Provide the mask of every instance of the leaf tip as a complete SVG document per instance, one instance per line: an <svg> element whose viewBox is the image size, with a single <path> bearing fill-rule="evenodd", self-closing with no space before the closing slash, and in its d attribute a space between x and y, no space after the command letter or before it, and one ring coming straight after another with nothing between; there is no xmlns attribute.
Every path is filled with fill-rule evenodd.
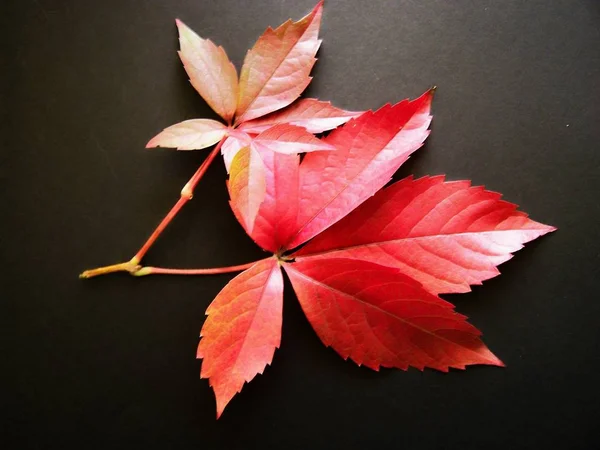
<svg viewBox="0 0 600 450"><path fill-rule="evenodd" d="M215 394L216 404L216 419L218 420L222 415L225 409L236 394L239 394L242 388L241 387L237 390L228 393L221 390L218 391L214 386L212 386Z"/></svg>
<svg viewBox="0 0 600 450"><path fill-rule="evenodd" d="M504 368L506 367L506 364L501 360L499 358L492 354L493 358L489 363L489 365Z"/></svg>
<svg viewBox="0 0 600 450"><path fill-rule="evenodd" d="M487 355L485 355L487 360L482 364L499 367L503 368L506 367L505 363L501 360L492 352L488 348L484 349L486 350Z"/></svg>
<svg viewBox="0 0 600 450"><path fill-rule="evenodd" d="M554 226L545 224L538 222L537 221L537 225L539 225L538 231L538 235L535 237L540 237L558 230L558 228Z"/></svg>

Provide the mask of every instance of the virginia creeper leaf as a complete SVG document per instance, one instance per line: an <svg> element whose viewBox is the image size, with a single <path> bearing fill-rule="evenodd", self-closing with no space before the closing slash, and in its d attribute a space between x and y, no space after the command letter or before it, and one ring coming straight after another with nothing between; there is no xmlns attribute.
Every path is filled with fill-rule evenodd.
<svg viewBox="0 0 600 450"><path fill-rule="evenodd" d="M329 150L335 150L334 146L319 139L314 136L302 127L286 124L278 124L262 132L252 140L252 145L259 147L265 150L287 154L296 154L306 152Z"/></svg>
<svg viewBox="0 0 600 450"><path fill-rule="evenodd" d="M300 175L299 214L296 233L286 244L286 248L291 249L307 241L346 215L386 184L401 164L407 160L411 153L419 148L428 135L428 127L431 121L430 111L432 90L413 101L403 101L393 106L387 105L375 112L367 112L333 131L323 141L336 147L336 151L308 153L300 165Z"/></svg>
<svg viewBox="0 0 600 450"><path fill-rule="evenodd" d="M277 255L255 263L228 283L209 306L197 353L202 362L201 378L208 378L216 397L218 418L234 395L270 364L281 339L283 280L279 265L284 265L306 316L324 344L333 348L344 358L377 370L382 367L448 370L473 364L504 365L481 341L479 331L436 294L464 292L499 273L496 267L510 258L525 243L555 229L532 220L494 192L471 186L468 181L445 182L443 177L406 178L376 194L428 136L433 89L413 101L405 101L363 113L346 111L315 99L296 100L311 81L310 73L321 42L318 37L323 5L321 0L311 13L296 23L289 20L274 30L270 26L246 55L238 83L237 73L222 47L200 37L178 19L180 56L193 86L229 126L207 119L188 120L169 127L148 142L147 147L174 147L181 150L202 149L225 139L221 149L229 176L228 186L231 207L244 229L260 247ZM146 267L133 274L168 273L191 273L187 271ZM106 274L131 262L92 271ZM321 140L312 135L342 126ZM285 252L311 241L292 255ZM210 271L219 273L240 268L230 267ZM200 171L190 184L195 186L204 171ZM299 153L309 152L300 164Z"/></svg>
<svg viewBox="0 0 600 450"><path fill-rule="evenodd" d="M178 123L167 128L153 138L147 143L146 148L157 147L163 147L176 148L180 150L189 150L202 149L213 145L220 141L227 133L227 128L221 123L217 121L208 119L193 119Z"/></svg>
<svg viewBox="0 0 600 450"><path fill-rule="evenodd" d="M237 72L234 66L230 61L224 49L215 45L211 40L201 38L181 21L177 19L176 23L179 31L180 50L179 54L192 85L210 106L216 112L226 121L230 122L236 110L238 90L238 83Z"/></svg>
<svg viewBox="0 0 600 450"><path fill-rule="evenodd" d="M301 126L311 133L317 134L329 130L333 129L345 123L353 117L357 117L363 113L359 112L346 111L335 107L329 102L320 101L316 99L308 98L298 100L286 108L272 113L266 116L242 123L239 128L249 133L260 133L275 125L286 123L292 125Z"/></svg>
<svg viewBox="0 0 600 450"><path fill-rule="evenodd" d="M363 261L336 258L319 260L306 258L301 261L284 266L307 318L325 345L333 348L345 359L349 357L358 364L377 370L380 366L406 369L411 366L422 370L427 367L447 372L449 368L464 369L466 365L483 364L502 366L502 362L492 354L479 338L481 333L474 327L466 322L466 317L456 313L451 304L428 292L417 282L398 270Z"/></svg>
<svg viewBox="0 0 600 450"><path fill-rule="evenodd" d="M262 374L267 364L271 363L275 350L280 344L282 320L282 306L283 282L281 272L276 259L272 258L258 262L237 276L225 286L206 310L207 318L202 328L197 357L202 359L201 378L207 378L215 393L217 406L217 419L221 414L226 406L236 393L240 392L245 382L249 382L258 374Z"/></svg>
<svg viewBox="0 0 600 450"><path fill-rule="evenodd" d="M259 153L252 146L248 146L241 149L233 159L228 186L232 205L242 219L245 229L251 234L259 208L265 197L266 189L265 168Z"/></svg>
<svg viewBox="0 0 600 450"><path fill-rule="evenodd" d="M284 107L295 101L310 82L309 74L316 60L315 56L321 43L318 38L323 2L323 0L316 5L312 12L297 22L287 21L274 30L269 27L246 55L240 75L236 119L237 124L259 117Z"/></svg>
<svg viewBox="0 0 600 450"><path fill-rule="evenodd" d="M345 218L318 236L294 255L314 258L350 258L364 260L396 268L422 283L427 290L433 293L457 293L470 291L469 285L478 284L499 274L496 266L512 258L511 253L521 249L525 243L556 229L532 220L525 213L516 210L517 206L500 199L500 194L471 186L469 181L444 182L444 176L414 178L409 177L381 191Z"/></svg>

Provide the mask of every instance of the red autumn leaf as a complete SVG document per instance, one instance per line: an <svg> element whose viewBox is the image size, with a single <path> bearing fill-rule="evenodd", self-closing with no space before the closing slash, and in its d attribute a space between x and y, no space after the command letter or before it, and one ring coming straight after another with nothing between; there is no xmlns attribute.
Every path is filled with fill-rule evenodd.
<svg viewBox="0 0 600 450"><path fill-rule="evenodd" d="M353 117L357 117L363 113L359 112L346 111L333 106L330 102L325 102L310 98L298 100L285 109L274 112L266 116L246 122L241 124L239 128L248 133L260 133L275 125L286 123L302 127L311 133L317 134L329 130L333 129L345 123Z"/></svg>
<svg viewBox="0 0 600 450"><path fill-rule="evenodd" d="M237 71L227 56L225 51L222 47L218 47L208 39L203 39L178 19L176 23L179 31L180 49L179 55L190 78L191 84L211 107L216 112L226 121L230 122L236 110L238 90L238 84Z"/></svg>
<svg viewBox="0 0 600 450"><path fill-rule="evenodd" d="M414 101L403 101L393 106L387 105L374 112L369 111L333 131L323 141L336 147L336 151L311 153L306 155L300 167L300 184L298 220L291 238L284 247L291 249L307 241L342 218L384 186L401 164L407 160L411 153L418 149L429 134L428 127L431 121L430 109L433 92L430 90Z"/></svg>
<svg viewBox="0 0 600 450"><path fill-rule="evenodd" d="M249 269L235 277L216 297L205 312L208 316L201 331L201 339L196 356L203 359L201 373L201 378L207 378L216 395L218 419L225 407L236 393L240 392L245 382L249 382L258 374L262 374L267 364L271 363L275 349L280 346L282 319L283 280L276 258L271 258L256 263Z"/></svg>
<svg viewBox="0 0 600 450"><path fill-rule="evenodd" d="M309 321L325 345L333 347L344 359L349 357L358 364L377 370L380 366L406 369L411 366L422 370L427 367L447 372L449 368L464 369L466 365L477 364L504 365L480 340L480 332L466 321L465 316L455 313L451 304L428 292L417 282L398 270L363 261L333 258L320 260L305 259L300 262L284 265L300 303Z"/></svg>
<svg viewBox="0 0 600 450"><path fill-rule="evenodd" d="M307 152L330 150L335 150L335 147L317 138L312 134L303 128L288 124L278 124L262 132L252 140L252 145L261 149L286 154L295 154Z"/></svg>
<svg viewBox="0 0 600 450"><path fill-rule="evenodd" d="M274 30L269 27L246 55L240 75L236 119L236 124L256 118L285 107L297 99L311 81L309 74L316 60L315 56L321 43L318 36L323 6L323 0L316 5L312 12L297 22L287 21Z"/></svg>
<svg viewBox="0 0 600 450"><path fill-rule="evenodd" d="M187 150L202 149L213 145L220 141L227 133L227 129L222 123L208 119L193 119L178 123L167 128L153 138L147 143L146 148L157 147L165 147L176 148L180 150Z"/></svg>
<svg viewBox="0 0 600 450"><path fill-rule="evenodd" d="M345 218L310 242L294 255L303 258L349 258L369 261L398 269L421 283L432 293L457 293L470 291L469 285L478 284L499 274L496 266L511 258L511 253L521 249L525 243L556 229L534 221L524 213L516 210L516 205L500 200L501 194L487 191L482 187L472 187L468 181L444 182L443 176L414 179L409 177L381 191Z"/></svg>
<svg viewBox="0 0 600 450"><path fill-rule="evenodd" d="M444 182L443 177L407 178L364 200L387 182L394 171L426 138L430 121L431 91L418 99L366 113L333 132L324 142L336 144L336 151L308 153L300 165L298 156L260 150L266 173L266 193L252 230L247 232L262 248L274 252L288 274L304 311L321 340L344 357L376 370L385 367L447 370L474 364L504 365L480 340L481 333L436 294L442 292L462 292L497 273L495 266L506 260L525 243L555 229L529 219L512 204L499 200L500 196L464 182ZM310 238L315 237L294 254L285 253ZM311 233L301 233L312 226ZM242 223L241 214L233 208Z"/></svg>
<svg viewBox="0 0 600 450"><path fill-rule="evenodd" d="M246 56L238 84L236 71L222 48L200 37L178 20L182 58L192 85L229 126L207 119L189 120L167 128L148 143L148 147L163 146L188 150L203 148L220 142L182 191L181 198L134 257L129 261L83 272L82 278L123 270L134 275L224 273L248 268L226 285L209 306L196 356L203 359L201 377L208 378L217 398L217 418L237 392L270 364L281 337L283 283L280 265L285 267L306 316L323 342L344 357L376 370L385 367L449 370L473 364L504 365L480 340L481 333L436 294L468 291L470 287L498 274L496 266L508 260L523 244L555 229L531 220L514 205L500 200L500 195L465 182L444 182L443 177L408 178L376 194L391 178L396 169L424 142L429 132L432 90L413 101L405 101L361 114L340 109L314 99L295 100L311 81L310 74L320 42L318 35L323 4L322 0L309 15L295 23L288 21L274 30L269 27ZM143 267L138 263L190 196L220 147L230 176L228 185L232 209L246 231L261 248L275 253L274 257L251 264L214 269L180 269ZM332 129L346 123L321 141L311 134ZM295 254L289 252L313 238ZM298 153L309 152L300 164Z"/></svg>
<svg viewBox="0 0 600 450"><path fill-rule="evenodd" d="M231 201L232 208L238 212L247 231L251 234L253 229L255 219L266 193L266 181L265 168L258 151L250 146L241 149L235 156L231 165L231 172L228 185Z"/></svg>

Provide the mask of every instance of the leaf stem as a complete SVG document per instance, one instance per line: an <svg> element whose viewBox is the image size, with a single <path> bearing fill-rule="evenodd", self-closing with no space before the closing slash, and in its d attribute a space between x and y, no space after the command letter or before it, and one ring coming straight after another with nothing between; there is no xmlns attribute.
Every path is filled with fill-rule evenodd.
<svg viewBox="0 0 600 450"><path fill-rule="evenodd" d="M195 188L206 172L208 168L218 154L226 138L227 137L223 137L200 166L188 182L186 183L181 191L179 199L163 219L131 260L127 262L96 268L82 272L79 277L85 279L101 275L118 272L127 272L134 274L142 269L139 264L143 258L158 238L186 203L193 198L193 193Z"/></svg>
<svg viewBox="0 0 600 450"><path fill-rule="evenodd" d="M239 272L247 269L260 261L255 261L248 263L239 265L216 268L192 269L180 269L156 267L143 267L136 271L131 273L131 274L135 276L158 275L206 275L221 274L235 272Z"/></svg>
<svg viewBox="0 0 600 450"><path fill-rule="evenodd" d="M203 176L212 162L218 154L225 139L225 136L215 147L194 174L190 180L186 183L181 191L180 198L165 217L160 223L148 239L138 251L134 257L134 259L141 261L145 255L164 230L187 202L193 198L193 192L196 186Z"/></svg>
<svg viewBox="0 0 600 450"><path fill-rule="evenodd" d="M125 262L102 267L84 271L78 277L82 279L86 279L94 277L111 273L120 272L126 272L133 273L141 269L139 262L134 258L128 262Z"/></svg>

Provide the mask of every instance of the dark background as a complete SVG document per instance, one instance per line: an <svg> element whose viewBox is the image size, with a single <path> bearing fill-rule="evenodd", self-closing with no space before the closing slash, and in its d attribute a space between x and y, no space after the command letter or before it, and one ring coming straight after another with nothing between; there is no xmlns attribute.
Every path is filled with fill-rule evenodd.
<svg viewBox="0 0 600 450"><path fill-rule="evenodd" d="M461 296L446 296L485 333L485 341L508 368L475 367L449 373L384 370L379 374L340 359L331 349L324 348L308 324L286 281L282 346L264 375L253 380L215 423L214 398L206 380L199 380L195 350L206 307L231 276L133 278L124 274L87 281L76 279L82 269L128 259L166 212L208 151L182 152L143 149L148 139L168 125L189 118L216 117L189 84L177 56L176 17L224 47L239 69L245 52L266 27L307 14L316 0L182 0L160 1L3 0L1 197L2 335L3 439L10 449L61 448L70 444L82 449L153 448L193 449L434 448L599 448L600 305L596 287L599 272L600 4L597 0L326 1L322 30L323 43L308 94L356 111L418 95L434 84L439 87L434 104L433 132L426 146L403 167L398 176L446 173L450 179L471 178L517 203L535 219L559 227L559 231L531 244L501 268L504 274ZM223 163L217 161L199 186L199 192L147 256L147 264L181 267L210 267L248 262L263 255L237 224L228 206Z"/></svg>

